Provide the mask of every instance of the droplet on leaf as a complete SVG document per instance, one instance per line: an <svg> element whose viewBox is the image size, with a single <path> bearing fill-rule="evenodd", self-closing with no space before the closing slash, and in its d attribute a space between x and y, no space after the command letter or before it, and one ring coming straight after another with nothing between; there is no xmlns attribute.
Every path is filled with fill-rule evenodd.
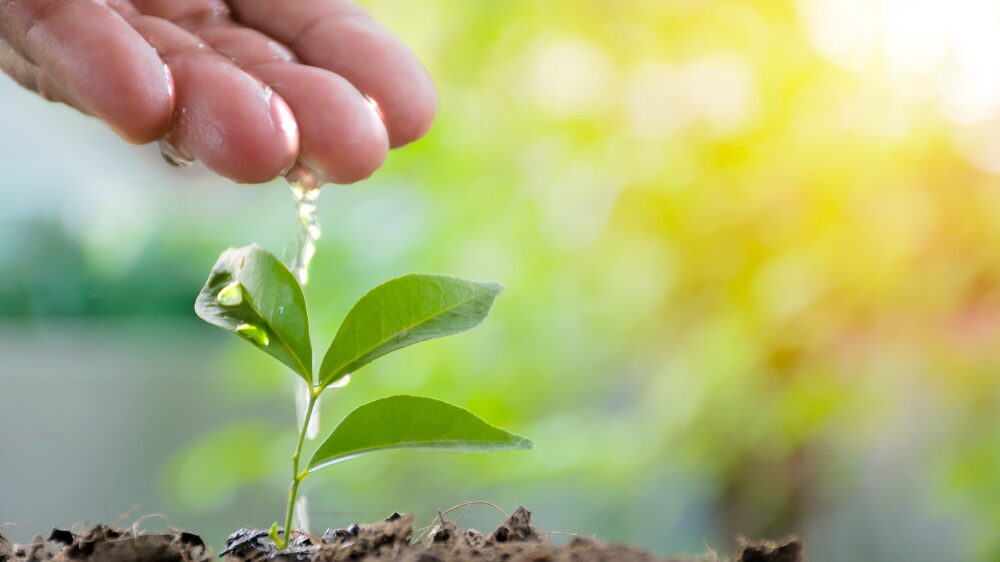
<svg viewBox="0 0 1000 562"><path fill-rule="evenodd" d="M243 288L240 282L236 281L224 287L217 295L217 301L220 305L227 306L239 306L243 301Z"/></svg>
<svg viewBox="0 0 1000 562"><path fill-rule="evenodd" d="M237 333L245 337L260 347L265 347L270 344L267 332L258 326L250 324L241 324L236 329Z"/></svg>

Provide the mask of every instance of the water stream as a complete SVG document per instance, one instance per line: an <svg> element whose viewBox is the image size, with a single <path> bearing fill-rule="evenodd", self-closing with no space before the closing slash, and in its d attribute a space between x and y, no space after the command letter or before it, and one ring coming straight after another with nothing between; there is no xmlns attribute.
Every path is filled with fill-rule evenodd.
<svg viewBox="0 0 1000 562"><path fill-rule="evenodd" d="M315 254L317 242L321 235L320 225L317 214L317 203L320 193L319 187L313 187L302 181L293 181L289 183L296 206L296 214L298 225L298 238L296 250L290 264L290 270L303 287L308 283L308 268Z"/></svg>
<svg viewBox="0 0 1000 562"><path fill-rule="evenodd" d="M314 177L305 173L297 173L288 176L289 185L295 204L298 231L296 247L289 264L290 270L303 288L307 284L309 277L309 266L315 254L317 242L321 235L321 230L317 212L317 202L321 191L318 182L310 181ZM298 427L302 427L312 388L303 379L296 378L295 398ZM295 508L295 518L299 528L308 531L309 523L307 499L305 493L300 493L297 498ZM306 439L313 440L319 435L319 404L315 405L306 430Z"/></svg>
<svg viewBox="0 0 1000 562"><path fill-rule="evenodd" d="M290 260L289 269L304 288L309 279L309 266L316 252L316 245L321 235L321 230L317 212L317 202L320 195L320 188L323 182L322 178L299 165L286 176L295 202L298 229L297 244L293 255ZM300 378L296 377L296 404L298 427L302 426L312 389ZM308 531L309 526L307 500L305 493L298 493L295 509L295 518L298 528ZM318 436L320 404L316 403L306 429L306 438L312 440ZM350 381L349 376L346 376L330 387L342 387Z"/></svg>

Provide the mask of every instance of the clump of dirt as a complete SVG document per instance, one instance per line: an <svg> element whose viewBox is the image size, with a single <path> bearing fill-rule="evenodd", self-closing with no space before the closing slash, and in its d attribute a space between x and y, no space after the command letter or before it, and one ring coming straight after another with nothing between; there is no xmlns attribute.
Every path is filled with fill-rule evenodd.
<svg viewBox="0 0 1000 562"><path fill-rule="evenodd" d="M320 538L300 532L295 534L288 549L280 551L264 530L243 529L230 536L221 555L226 562L512 562L722 562L715 556L699 559L667 559L632 547L606 544L591 538L577 537L564 545L554 545L532 526L530 512L521 507L489 534L462 528L440 515L436 524L413 540L413 515L393 514L381 522L328 530ZM100 525L84 533L54 530L47 540L38 534L28 545L13 545L0 536L0 562L208 562L213 559L198 535L175 530L167 534L145 534L134 530L119 530ZM742 543L734 562L805 562L803 543L794 538L783 542Z"/></svg>
<svg viewBox="0 0 1000 562"><path fill-rule="evenodd" d="M227 548L222 554L227 562L345 562L349 561L440 562L686 562L679 559L667 559L627 546L609 545L590 538L577 537L564 546L556 545L544 539L532 525L530 512L522 507L518 509L490 534L486 535L473 529L464 529L442 518L427 531L425 540L413 541L413 516L395 513L382 522L329 530L320 538L302 534L294 535L291 548L280 552L264 531L242 529L227 539ZM769 543L744 544L734 562L803 562L804 558L802 542L792 539L781 544ZM703 562L718 562L717 557Z"/></svg>
<svg viewBox="0 0 1000 562"><path fill-rule="evenodd" d="M741 546L739 555L737 559L740 562L799 562L805 560L804 549L804 544L795 538L791 538L781 543L777 543L770 541L751 542L741 539Z"/></svg>
<svg viewBox="0 0 1000 562"><path fill-rule="evenodd" d="M37 534L28 545L15 545L0 536L0 562L138 562L209 562L212 558L201 538L193 534L175 530L168 534L145 534L132 530L115 529L99 524L83 534L64 530L54 529L47 540Z"/></svg>

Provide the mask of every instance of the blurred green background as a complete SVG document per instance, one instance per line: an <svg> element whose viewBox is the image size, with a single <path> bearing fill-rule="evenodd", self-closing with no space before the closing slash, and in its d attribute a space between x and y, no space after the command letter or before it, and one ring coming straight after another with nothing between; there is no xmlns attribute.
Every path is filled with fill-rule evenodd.
<svg viewBox="0 0 1000 562"><path fill-rule="evenodd" d="M392 154L386 167L363 185L326 189L319 203L323 234L307 291L317 346L324 349L348 307L371 286L406 271L430 271L503 282L507 288L489 321L471 333L398 352L359 372L347 389L326 394L321 412L324 429L363 402L396 392L447 399L536 442L536 451L484 456L391 453L344 463L305 483L313 531L408 510L426 524L438 509L475 499L531 508L541 529L584 533L671 553L729 551L736 536L802 534L815 560L1000 560L1000 181L1000 3L990 1L804 0L799 1L589 0L371 0L364 3L424 59L440 88L440 117L427 139ZM293 200L280 182L257 187L231 185L199 169L171 170L151 147L127 147L97 122L39 100L4 79L0 89L0 381L0 533L21 541L54 525L146 519L148 529L171 525L201 532L214 546L238 526L266 527L281 516L294 426L292 375L243 343L195 320L191 303L222 248L256 242L287 255L294 238ZM464 524L490 528L500 516L477 506L452 514Z"/></svg>

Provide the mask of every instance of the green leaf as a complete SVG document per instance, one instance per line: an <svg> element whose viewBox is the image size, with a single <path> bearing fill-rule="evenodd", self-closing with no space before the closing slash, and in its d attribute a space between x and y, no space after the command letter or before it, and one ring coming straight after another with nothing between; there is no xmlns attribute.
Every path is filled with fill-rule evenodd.
<svg viewBox="0 0 1000 562"><path fill-rule="evenodd" d="M493 427L466 410L434 399L402 395L377 400L357 408L342 421L315 453L308 466L309 472L374 451L400 449L430 450L460 452L487 452L533 448L532 441Z"/></svg>
<svg viewBox="0 0 1000 562"><path fill-rule="evenodd" d="M382 284L363 296L347 314L323 360L319 373L320 386L328 385L379 357L412 344L461 332L475 327L487 316L503 287L495 283L480 283L449 276L422 274L408 274Z"/></svg>
<svg viewBox="0 0 1000 562"><path fill-rule="evenodd" d="M279 535L278 530L278 525L275 521L270 528L268 534L269 538L276 544L281 544Z"/></svg>
<svg viewBox="0 0 1000 562"><path fill-rule="evenodd" d="M255 244L246 247L228 249L220 256L195 304L196 313L205 321L234 333L282 362L312 384L312 354L305 301L301 288L292 274L273 254Z"/></svg>

